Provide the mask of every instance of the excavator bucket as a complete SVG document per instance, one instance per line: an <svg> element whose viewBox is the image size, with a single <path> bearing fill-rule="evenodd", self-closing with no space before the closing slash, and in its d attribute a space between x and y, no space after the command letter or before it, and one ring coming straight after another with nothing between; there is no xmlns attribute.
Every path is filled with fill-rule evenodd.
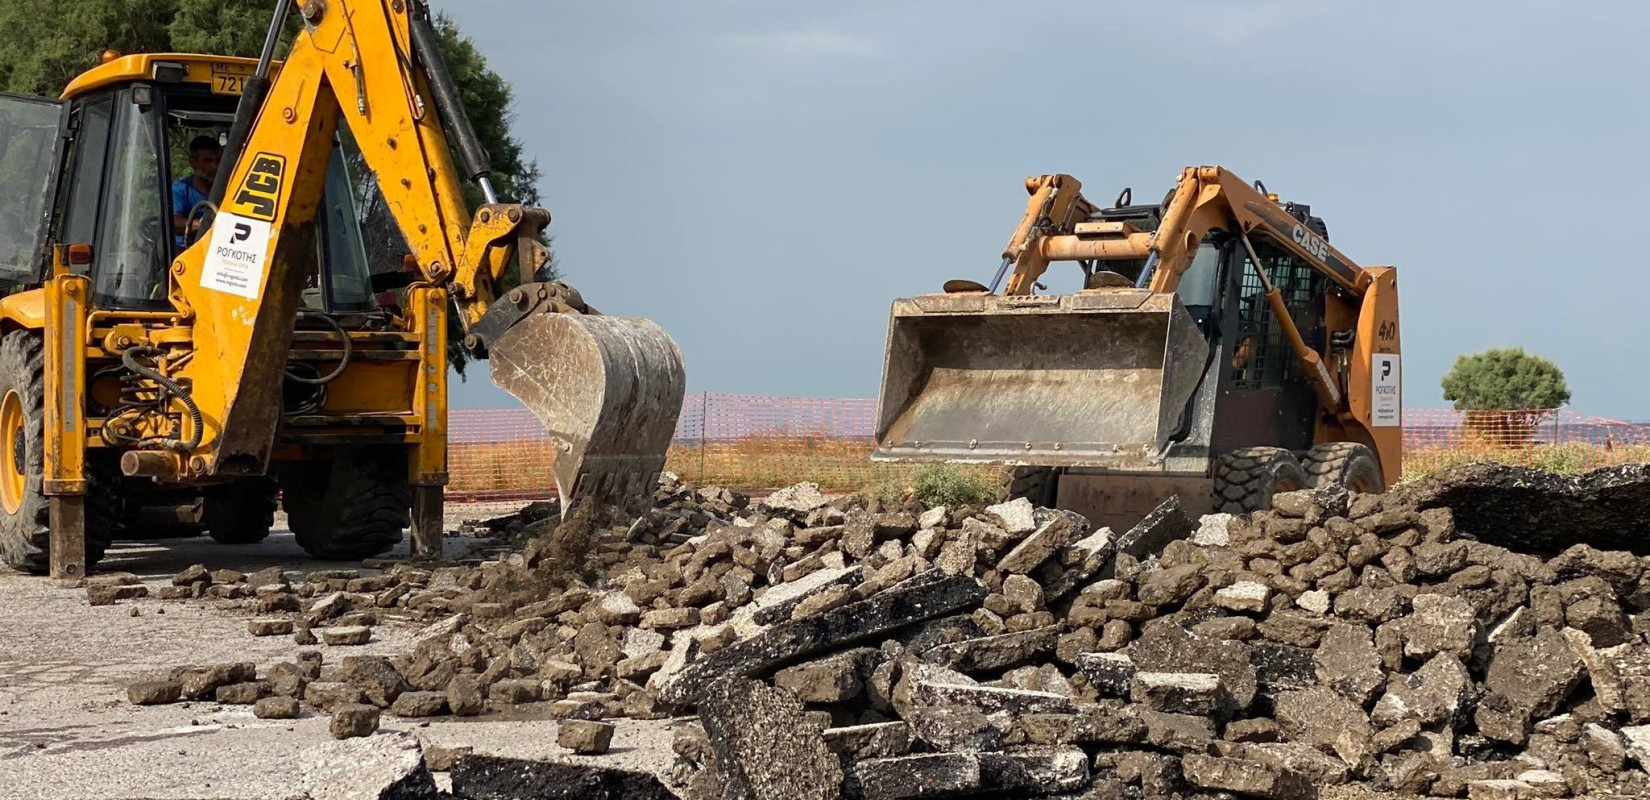
<svg viewBox="0 0 1650 800"><path fill-rule="evenodd" d="M1165 447L1183 426L1188 404L1207 365L1209 346L1177 296L1127 288L1084 291L1074 295L997 296L979 292L919 296L895 301L887 346L874 459L885 461L946 461L1020 465L1105 467L1148 471L1162 468Z"/></svg>
<svg viewBox="0 0 1650 800"><path fill-rule="evenodd" d="M634 517L649 506L681 410L686 383L681 354L674 340L656 323L643 318L561 313L533 313L515 322L492 343L488 354L493 382L513 395L537 416L557 448L554 472L565 518L575 507L589 504L598 516L613 513Z"/></svg>

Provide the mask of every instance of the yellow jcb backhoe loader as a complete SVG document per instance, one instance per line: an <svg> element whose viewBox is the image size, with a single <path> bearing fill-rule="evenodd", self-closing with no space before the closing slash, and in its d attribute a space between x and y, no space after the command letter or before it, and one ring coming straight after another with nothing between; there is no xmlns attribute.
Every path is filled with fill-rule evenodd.
<svg viewBox="0 0 1650 800"><path fill-rule="evenodd" d="M108 542L150 506L195 502L206 531L222 542L255 542L269 534L278 494L299 544L316 556L360 558L388 551L410 523L418 550L440 549L446 461L448 308L456 308L470 355L490 359L493 380L534 411L560 449L554 469L565 512L645 503L661 468L685 391L679 350L664 330L644 319L598 315L571 287L536 277L549 255L539 239L549 213L495 199L485 153L465 115L422 0L306 0L279 3L260 58L116 53L69 85L60 100L0 96L0 348L0 555L15 567L73 577L99 558ZM374 181L408 247L370 265L352 195L362 181ZM221 162L204 200L176 206L185 150L221 145ZM301 15L302 28L282 63L272 59L291 12ZM472 216L463 198L463 181L475 181L486 201Z"/></svg>
<svg viewBox="0 0 1650 800"><path fill-rule="evenodd" d="M945 292L894 301L880 399L875 460L998 464L1012 467L1011 494L1085 513L1098 524L1130 525L1167 497L1178 493L1191 513L1266 508L1274 493L1336 482L1362 492L1381 491L1401 474L1400 340L1396 272L1390 267L1361 267L1329 245L1326 227L1304 204L1285 203L1217 166L1187 168L1163 203L1134 205L1126 189L1112 208L1100 208L1082 196L1080 182L1066 174L1027 179L1030 201L991 286L965 280L947 281ZM1039 294L1039 278L1057 261L1077 261L1084 287L1070 294Z"/></svg>

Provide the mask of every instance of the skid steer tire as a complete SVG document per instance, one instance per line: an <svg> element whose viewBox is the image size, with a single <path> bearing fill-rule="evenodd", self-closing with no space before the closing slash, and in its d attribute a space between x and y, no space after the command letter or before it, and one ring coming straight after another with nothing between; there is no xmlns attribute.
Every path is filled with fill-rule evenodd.
<svg viewBox="0 0 1650 800"><path fill-rule="evenodd" d="M49 568L49 499L44 493L44 354L40 336L29 331L14 331L0 338L0 561L14 568L34 574L45 574ZM105 459L86 459L87 494L84 505L85 553L88 568L101 559L108 545L119 512L118 497Z"/></svg>
<svg viewBox="0 0 1650 800"><path fill-rule="evenodd" d="M411 494L404 451L390 448L363 448L339 453L329 462L304 462L281 473L280 487L289 525L299 545L316 559L357 560L379 556L397 546L410 522Z"/></svg>
<svg viewBox="0 0 1650 800"><path fill-rule="evenodd" d="M1023 466L1012 468L1005 488L1006 502L1024 497L1037 507L1053 508L1056 500L1056 490L1058 482L1058 471L1051 467Z"/></svg>
<svg viewBox="0 0 1650 800"><path fill-rule="evenodd" d="M273 525L278 489L276 481L268 477L253 477L209 489L202 499L202 521L212 539L222 544L255 544L267 538Z"/></svg>
<svg viewBox="0 0 1650 800"><path fill-rule="evenodd" d="M1353 442L1335 442L1316 445L1300 457L1311 489L1338 484L1353 492L1378 494L1385 491L1386 486L1379 462L1374 453L1365 445Z"/></svg>
<svg viewBox="0 0 1650 800"><path fill-rule="evenodd" d="M1306 473L1294 454L1287 449L1272 447L1252 447L1234 451L1218 458L1215 465L1214 507L1217 511L1229 513L1246 513L1271 508L1273 494L1309 488Z"/></svg>

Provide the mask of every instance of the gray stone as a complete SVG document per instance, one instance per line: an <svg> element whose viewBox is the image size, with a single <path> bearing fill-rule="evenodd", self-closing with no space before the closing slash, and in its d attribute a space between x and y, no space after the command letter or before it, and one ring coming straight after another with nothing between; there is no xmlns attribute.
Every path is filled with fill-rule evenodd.
<svg viewBox="0 0 1650 800"><path fill-rule="evenodd" d="M1116 537L1110 528L1102 527L1093 533L1068 545L1065 551L1066 555L1062 560L1069 560L1072 564L1053 582L1044 589L1045 600L1050 602L1063 598L1079 587L1086 584L1110 563L1114 552Z"/></svg>
<svg viewBox="0 0 1650 800"><path fill-rule="evenodd" d="M417 718L442 715L447 709L447 698L444 692L416 691L409 691L401 694L394 700L389 709L394 716L405 718Z"/></svg>
<svg viewBox="0 0 1650 800"><path fill-rule="evenodd" d="M1128 698L1138 668L1128 655L1121 653L1085 653L1077 656L1076 665L1088 679L1089 683L1102 696L1120 698Z"/></svg>
<svg viewBox="0 0 1650 800"><path fill-rule="evenodd" d="M919 705L905 719L913 736L937 750L946 752L957 751L977 752L1000 749L1004 738L984 713L975 707L957 704Z"/></svg>
<svg viewBox="0 0 1650 800"><path fill-rule="evenodd" d="M982 789L1000 792L1031 792L1037 794L1078 791L1089 783L1089 758L1081 748L1065 746L1032 746L1014 748L1000 752L983 752L978 754Z"/></svg>
<svg viewBox="0 0 1650 800"><path fill-rule="evenodd" d="M605 722L574 719L564 719L558 725L558 745L580 755L600 755L608 752L615 729L614 725Z"/></svg>
<svg viewBox="0 0 1650 800"><path fill-rule="evenodd" d="M260 719L296 719L300 713L300 702L294 698L281 696L260 698L253 707L254 716Z"/></svg>
<svg viewBox="0 0 1650 800"><path fill-rule="evenodd" d="M1191 754L1182 759L1182 767L1186 780L1193 785L1208 790L1233 792L1241 795L1269 800L1315 800L1318 795L1316 787L1305 776L1278 765L1255 761Z"/></svg>
<svg viewBox="0 0 1650 800"><path fill-rule="evenodd" d="M798 517L826 505L828 501L817 483L803 482L771 493L761 501L760 505L769 511L787 512Z"/></svg>
<svg viewBox="0 0 1650 800"><path fill-rule="evenodd" d="M858 696L864 689L864 681L870 676L878 651L870 649L858 649L832 655L826 658L780 670L774 677L775 686L789 690L806 703L841 703Z"/></svg>
<svg viewBox="0 0 1650 800"><path fill-rule="evenodd" d="M964 672L987 671L1001 671L1046 660L1054 651L1062 627L1055 625L1019 632L970 639L929 649L922 654L923 659Z"/></svg>
<svg viewBox="0 0 1650 800"><path fill-rule="evenodd" d="M509 759L471 754L459 759L451 765L452 796L475 800L518 800L524 798L543 800L675 800L678 796L665 787L658 777L650 773L610 768L587 762L575 763Z"/></svg>
<svg viewBox="0 0 1650 800"><path fill-rule="evenodd" d="M1056 514L1020 542L997 562L997 569L1003 573L1026 574L1040 566L1068 543L1074 533L1074 528L1067 516Z"/></svg>
<svg viewBox="0 0 1650 800"><path fill-rule="evenodd" d="M1295 600L1297 607L1310 612L1321 615L1329 613L1331 607L1332 597L1328 592L1321 590L1312 590L1301 594Z"/></svg>
<svg viewBox="0 0 1650 800"><path fill-rule="evenodd" d="M1231 700L1221 684L1219 676L1211 673L1178 673L1140 672L1135 675L1131 693L1131 700L1145 705L1156 711L1175 714L1192 714L1208 716L1223 716L1230 710Z"/></svg>
<svg viewBox="0 0 1650 800"><path fill-rule="evenodd" d="M1334 752L1355 769L1360 768L1364 758L1371 756L1369 744L1374 732L1362 709L1342 695L1322 686L1282 694L1276 701L1275 717L1286 736L1292 741Z"/></svg>
<svg viewBox="0 0 1650 800"><path fill-rule="evenodd" d="M488 688L488 699L496 705L515 705L539 701L542 695L541 680L507 678L495 681Z"/></svg>
<svg viewBox="0 0 1650 800"><path fill-rule="evenodd" d="M1279 738L1280 730L1275 720L1264 717L1231 721L1224 727L1223 736L1226 741L1245 743L1256 743L1275 742Z"/></svg>
<svg viewBox="0 0 1650 800"><path fill-rule="evenodd" d="M1624 768L1627 756L1626 745L1620 735L1596 723L1588 723L1582 729L1580 743L1590 762L1596 767L1608 773L1620 772Z"/></svg>
<svg viewBox="0 0 1650 800"><path fill-rule="evenodd" d="M840 796L842 769L823 738L823 728L807 720L802 703L790 692L736 676L712 683L698 704L699 716L713 750L712 766L730 795L755 800L801 798L834 800Z"/></svg>
<svg viewBox="0 0 1650 800"><path fill-rule="evenodd" d="M369 626L352 626L335 627L319 629L321 641L330 646L354 646L366 644L371 638L372 630Z"/></svg>
<svg viewBox="0 0 1650 800"><path fill-rule="evenodd" d="M607 625L634 625L641 619L642 609L633 599L623 592L614 591L605 593L596 601L594 609L596 618Z"/></svg>
<svg viewBox="0 0 1650 800"><path fill-rule="evenodd" d="M260 636L287 635L292 633L295 628L291 619L254 619L248 621L248 629L252 636Z"/></svg>
<svg viewBox="0 0 1650 800"><path fill-rule="evenodd" d="M982 783L979 755L964 753L935 753L883 759L863 760L854 765L854 773L864 800L904 800L908 798L938 797L979 789Z"/></svg>
<svg viewBox="0 0 1650 800"><path fill-rule="evenodd" d="M344 681L361 690L369 702L382 708L388 708L401 693L408 691L412 688L386 657L378 656L347 656L341 662L341 675Z"/></svg>
<svg viewBox="0 0 1650 800"><path fill-rule="evenodd" d="M474 716L480 714L485 708L485 699L482 687L476 676L467 674L458 674L451 679L445 690L448 708L455 716Z"/></svg>
<svg viewBox="0 0 1650 800"><path fill-rule="evenodd" d="M1140 602L1150 605L1167 606L1183 603L1205 584L1204 567L1193 563L1165 569L1149 570L1142 575L1137 588L1137 595Z"/></svg>
<svg viewBox="0 0 1650 800"><path fill-rule="evenodd" d="M345 704L332 707L329 731L334 738L341 739L370 736L378 730L380 719L380 710L375 706L360 704Z"/></svg>
<svg viewBox="0 0 1650 800"><path fill-rule="evenodd" d="M826 729L824 733L826 744L834 753L854 761L878 758L891 758L909 754L912 744L911 728L903 720Z"/></svg>
<svg viewBox="0 0 1650 800"><path fill-rule="evenodd" d="M177 702L182 696L182 684L175 680L144 680L132 683L128 687L127 694L129 702L134 705L156 705Z"/></svg>
<svg viewBox="0 0 1650 800"><path fill-rule="evenodd" d="M1421 725L1452 724L1463 705L1473 682L1468 671L1453 655L1439 654L1412 674L1394 676L1388 681L1386 693L1377 703L1372 714L1373 723L1383 727L1395 725L1406 719L1416 719Z"/></svg>
<svg viewBox="0 0 1650 800"><path fill-rule="evenodd" d="M1470 652L1477 632L1474 608L1463 599L1436 594L1423 594L1413 598L1411 615L1396 622L1403 642L1405 656L1416 659L1428 659L1440 653L1448 653L1464 659Z"/></svg>
<svg viewBox="0 0 1650 800"><path fill-rule="evenodd" d="M215 701L221 704L240 705L251 705L261 698L269 694L270 688L266 682L260 681L254 681L227 685L218 687L215 692Z"/></svg>
<svg viewBox="0 0 1650 800"><path fill-rule="evenodd" d="M1019 537L1031 533L1038 527L1034 515L1034 507L1028 499L1021 497L1007 502L986 507L985 512L999 527L1012 536Z"/></svg>
<svg viewBox="0 0 1650 800"><path fill-rule="evenodd" d="M1640 765L1641 769L1650 772L1650 725L1624 727L1619 730L1622 738L1627 756Z"/></svg>
<svg viewBox="0 0 1650 800"><path fill-rule="evenodd" d="M1271 594L1271 589L1264 584L1254 581L1240 581L1215 592L1214 601L1216 606L1240 613L1253 613L1258 614L1267 612Z"/></svg>
<svg viewBox="0 0 1650 800"><path fill-rule="evenodd" d="M1205 716L1164 713L1134 706L1146 729L1145 741L1155 748L1181 754L1207 752L1214 737L1215 729L1212 721Z"/></svg>
<svg viewBox="0 0 1650 800"><path fill-rule="evenodd" d="M1075 713L1076 705L1072 698L1056 693L967 684L946 683L927 680L916 680L911 690L914 706L951 704L971 706L988 715L1004 712L1014 715L1037 713Z"/></svg>
<svg viewBox="0 0 1650 800"><path fill-rule="evenodd" d="M316 681L306 685L304 689L304 701L317 708L326 711L342 705L366 703L366 699L361 690L349 684L341 682L329 682Z"/></svg>
<svg viewBox="0 0 1650 800"><path fill-rule="evenodd" d="M299 780L305 796L311 800L434 800L437 796L435 781L426 766L419 740L409 733L387 732L381 735L313 746L302 751L297 760Z"/></svg>
<svg viewBox="0 0 1650 800"><path fill-rule="evenodd" d="M946 615L981 602L986 592L971 576L944 576L932 570L863 600L808 618L780 623L751 639L732 644L691 663L657 687L661 702L678 707L695 703L715 680L725 676L757 674L776 665L825 650L838 649L913 623Z"/></svg>
<svg viewBox="0 0 1650 800"><path fill-rule="evenodd" d="M1314 784L1320 786L1331 786L1346 783L1351 775L1346 764L1338 758L1326 754L1313 747L1297 742L1245 744L1236 747L1230 754L1236 757L1277 765L1301 774Z"/></svg>
<svg viewBox="0 0 1650 800"><path fill-rule="evenodd" d="M1180 500L1177 494L1166 500L1128 531L1118 537L1115 547L1115 552L1140 559L1162 552L1171 542L1187 538L1197 526L1185 514ZM1101 575L1109 577L1108 571L1102 571Z"/></svg>
<svg viewBox="0 0 1650 800"><path fill-rule="evenodd" d="M1189 537L1192 543L1201 547L1223 547L1230 546L1231 542L1229 528L1235 516L1228 513L1216 513L1202 516L1199 520L1197 530Z"/></svg>
<svg viewBox="0 0 1650 800"><path fill-rule="evenodd" d="M1316 675L1322 683L1334 689L1361 707L1367 705L1386 682L1386 675L1382 668L1382 660L1374 645L1369 628L1362 625L1339 624L1332 627L1324 634L1314 657Z"/></svg>
<svg viewBox="0 0 1650 800"><path fill-rule="evenodd" d="M1468 787L1468 800L1537 800L1541 797L1531 785L1522 781L1511 779L1495 779L1469 782Z"/></svg>
<svg viewBox="0 0 1650 800"><path fill-rule="evenodd" d="M1173 624L1159 624L1148 628L1144 635L1129 646L1127 653L1139 670L1155 672L1204 672L1218 674L1225 689L1231 695L1235 710L1246 710L1253 702L1257 687L1255 668L1251 662L1249 646L1241 642L1198 637Z"/></svg>
<svg viewBox="0 0 1650 800"><path fill-rule="evenodd" d="M797 580L773 586L750 604L736 612L730 622L741 637L753 636L765 626L791 619L797 606L809 598L834 586L855 587L863 581L864 573L858 566L815 571Z"/></svg>
<svg viewBox="0 0 1650 800"><path fill-rule="evenodd" d="M1518 707L1537 717L1544 717L1552 714L1564 698L1571 692L1582 677L1582 662L1559 631L1543 628L1533 637L1515 639L1495 646L1484 682L1489 690L1505 696Z"/></svg>
<svg viewBox="0 0 1650 800"><path fill-rule="evenodd" d="M1606 648L1625 643L1636 638L1633 634L1631 624L1618 603L1612 598L1594 596L1581 598L1564 606L1565 619L1568 626L1587 633L1596 647Z"/></svg>

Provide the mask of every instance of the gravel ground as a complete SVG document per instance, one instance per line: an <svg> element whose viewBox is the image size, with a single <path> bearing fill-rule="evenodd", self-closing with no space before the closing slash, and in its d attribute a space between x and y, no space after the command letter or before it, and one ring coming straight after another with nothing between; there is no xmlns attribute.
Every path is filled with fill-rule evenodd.
<svg viewBox="0 0 1650 800"><path fill-rule="evenodd" d="M0 571L0 787L5 798L69 800L184 799L284 800L303 791L299 771L308 751L335 746L327 731L327 718L312 714L294 721L256 720L249 707L202 702L150 707L132 707L125 699L126 684L148 673L184 664L255 660L261 670L298 652L290 637L252 637L245 624L251 612L222 608L214 601L162 601L150 598L97 607L87 606L84 591L56 588L48 579ZM223 547L205 537L117 544L100 568L138 573L154 592L179 571L195 562L249 572L276 564L296 571L359 565L309 560L285 530L256 546ZM475 747L476 753L578 761L555 745L556 723L529 709L509 717L449 718L420 722L385 716L382 729L414 732L428 745ZM671 764L670 723L620 721L612 752L599 760L609 766L665 771ZM361 647L319 648L327 659L355 654L392 654L408 646L421 626L417 623L388 621L374 629L373 641ZM451 521L482 515L458 506L450 515ZM448 538L449 555L476 540Z"/></svg>

